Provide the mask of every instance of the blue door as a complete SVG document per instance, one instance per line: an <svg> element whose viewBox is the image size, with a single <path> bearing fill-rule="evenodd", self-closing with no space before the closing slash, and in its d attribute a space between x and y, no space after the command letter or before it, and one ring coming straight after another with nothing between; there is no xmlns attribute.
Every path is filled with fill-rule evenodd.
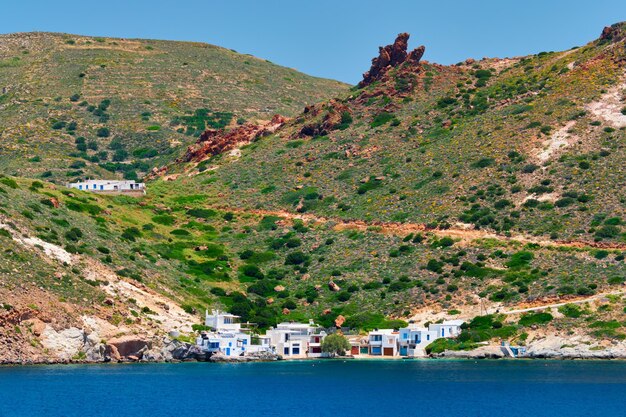
<svg viewBox="0 0 626 417"><path fill-rule="evenodd" d="M230 356L230 348L228 348L230 347L226 348L226 356Z"/></svg>

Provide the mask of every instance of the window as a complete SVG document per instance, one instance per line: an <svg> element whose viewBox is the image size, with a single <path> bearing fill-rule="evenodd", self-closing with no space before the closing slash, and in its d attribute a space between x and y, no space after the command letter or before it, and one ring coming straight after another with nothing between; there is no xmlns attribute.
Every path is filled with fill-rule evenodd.
<svg viewBox="0 0 626 417"><path fill-rule="evenodd" d="M96 184L93 184L93 189L96 189L97 185L96 187Z"/></svg>
<svg viewBox="0 0 626 417"><path fill-rule="evenodd" d="M284 347L284 355L289 355L289 347Z"/></svg>
<svg viewBox="0 0 626 417"><path fill-rule="evenodd" d="M293 347L292 352L293 355L297 355L300 354L300 348L298 347Z"/></svg>
<svg viewBox="0 0 626 417"><path fill-rule="evenodd" d="M82 190L82 185L79 185L79 189Z"/></svg>
<svg viewBox="0 0 626 417"><path fill-rule="evenodd" d="M429 341L430 339L430 335L427 335L427 336L426 340Z"/></svg>

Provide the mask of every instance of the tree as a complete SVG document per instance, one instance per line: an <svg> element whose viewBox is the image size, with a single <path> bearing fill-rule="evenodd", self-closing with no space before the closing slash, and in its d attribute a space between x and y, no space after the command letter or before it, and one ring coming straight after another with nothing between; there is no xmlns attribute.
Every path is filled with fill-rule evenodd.
<svg viewBox="0 0 626 417"><path fill-rule="evenodd" d="M339 333L334 333L324 338L321 346L322 352L328 353L332 356L338 355L342 356L345 355L346 351L350 350L351 346L349 342L346 337Z"/></svg>

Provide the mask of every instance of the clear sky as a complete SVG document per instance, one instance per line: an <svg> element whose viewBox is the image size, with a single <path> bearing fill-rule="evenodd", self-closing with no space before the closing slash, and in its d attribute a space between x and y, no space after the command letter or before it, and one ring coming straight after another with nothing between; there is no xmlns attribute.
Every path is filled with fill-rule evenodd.
<svg viewBox="0 0 626 417"><path fill-rule="evenodd" d="M101 36L200 41L215 44L270 60L275 63L294 68L309 74L354 83L358 82L380 45L391 43L398 32L411 32L410 48L426 45L425 59L444 64L451 64L469 58L517 56L545 51L568 49L597 38L604 26L626 20L626 0L376 0L246 0L95 0L0 0L0 31L4 33L34 31L49 31Z"/></svg>

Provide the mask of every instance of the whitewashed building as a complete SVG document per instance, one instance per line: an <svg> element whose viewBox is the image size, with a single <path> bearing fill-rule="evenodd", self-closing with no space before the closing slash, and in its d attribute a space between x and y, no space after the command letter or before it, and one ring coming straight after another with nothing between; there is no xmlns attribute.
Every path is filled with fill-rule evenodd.
<svg viewBox="0 0 626 417"><path fill-rule="evenodd" d="M428 328L416 326L412 324L397 331L390 329L378 329L369 333L368 340L368 354L375 356L401 356L414 357L426 355L425 348L434 341L440 338L452 338L458 336L462 331L461 326L464 320L450 320L440 323L430 324Z"/></svg>
<svg viewBox="0 0 626 417"><path fill-rule="evenodd" d="M439 337L454 337L458 336L461 332L461 325L463 324L463 320L451 320L447 321L443 321L442 323L430 324L428 329L431 331L435 331Z"/></svg>
<svg viewBox="0 0 626 417"><path fill-rule="evenodd" d="M378 356L396 356L398 353L398 346L399 332L392 329L378 329L369 333L368 341L369 351L369 355Z"/></svg>
<svg viewBox="0 0 626 417"><path fill-rule="evenodd" d="M133 180L88 180L79 182L67 184L67 187L86 191L110 193L139 192L145 193L145 183L138 183Z"/></svg>
<svg viewBox="0 0 626 417"><path fill-rule="evenodd" d="M399 355L412 357L417 356L425 356L425 347L429 345L433 341L438 338L437 331L415 326L416 325L410 325L407 327L399 330Z"/></svg>
<svg viewBox="0 0 626 417"><path fill-rule="evenodd" d="M309 337L307 353L308 357L315 358L322 357L326 355L322 350L322 343L324 339L327 335L323 330L319 333L315 333L310 335Z"/></svg>
<svg viewBox="0 0 626 417"><path fill-rule="evenodd" d="M242 327L238 316L227 313L223 313L218 310L213 310L210 315L207 310L205 313L205 325L212 330L201 332L200 336L196 339L196 344L201 347L204 351L211 353L220 353L226 356L243 356L250 350L251 344L251 336ZM251 349L256 351L260 350L255 347Z"/></svg>
<svg viewBox="0 0 626 417"><path fill-rule="evenodd" d="M266 332L266 336L270 338L270 342L276 353L286 358L303 358L307 357L311 336L315 334L317 327L312 320L307 324L303 323L280 323L275 328L271 328ZM321 344L321 339L319 343Z"/></svg>

